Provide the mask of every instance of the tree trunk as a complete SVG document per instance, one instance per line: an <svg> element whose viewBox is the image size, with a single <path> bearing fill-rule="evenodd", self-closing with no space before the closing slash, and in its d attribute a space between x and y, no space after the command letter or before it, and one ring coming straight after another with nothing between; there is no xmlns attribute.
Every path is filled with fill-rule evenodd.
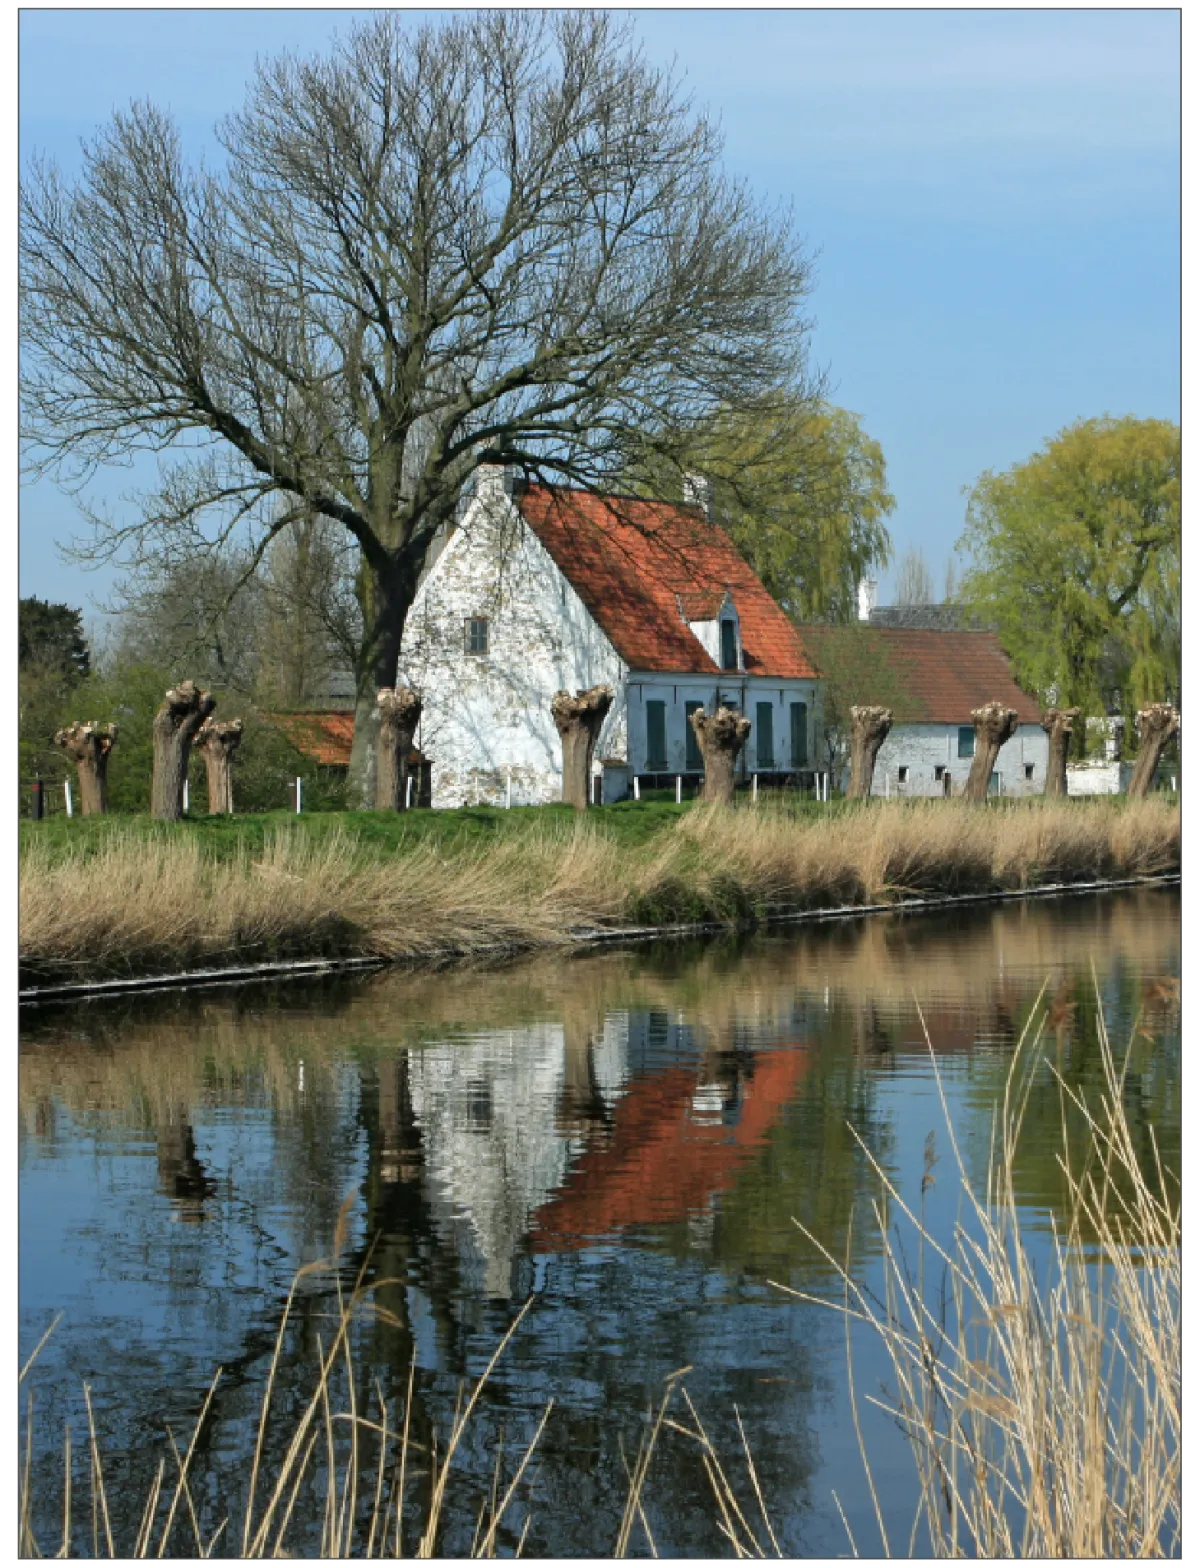
<svg viewBox="0 0 1200 1568"><path fill-rule="evenodd" d="M1017 721L1016 711L994 701L985 704L971 713L975 729L975 752L963 797L976 803L986 800L990 780L1000 748L1015 732Z"/></svg>
<svg viewBox="0 0 1200 1568"><path fill-rule="evenodd" d="M600 730L614 700L613 689L606 685L598 685L586 690L579 690L573 698L566 690L558 692L552 700L551 712L562 741L563 762L562 777L562 800L580 810L586 810L590 803L591 774L594 752Z"/></svg>
<svg viewBox="0 0 1200 1568"><path fill-rule="evenodd" d="M219 721L209 718L196 735L195 746L203 752L207 773L209 814L232 814L234 810L232 772L232 757L242 741L243 720Z"/></svg>
<svg viewBox="0 0 1200 1568"><path fill-rule="evenodd" d="M725 707L719 707L711 716L702 709L695 710L690 718L702 756L705 774L701 800L712 803L733 804L736 761L750 733L751 725L749 719Z"/></svg>
<svg viewBox="0 0 1200 1568"><path fill-rule="evenodd" d="M1140 743L1134 770L1127 792L1130 799L1145 797L1149 791L1161 755L1168 741L1178 732L1180 721L1179 710L1167 703L1155 703L1138 712L1137 717Z"/></svg>
<svg viewBox="0 0 1200 1568"><path fill-rule="evenodd" d="M372 809L380 799L381 784L377 773L381 751L379 691L395 689L398 676L399 654L406 619L416 593L416 575L397 562L388 575L373 570L363 561L359 570L357 595L363 615L363 641L356 667L355 719L349 773L349 799L361 809Z"/></svg>
<svg viewBox="0 0 1200 1568"><path fill-rule="evenodd" d="M117 726L113 724L103 726L92 721L85 723L77 722L55 734L55 741L76 763L79 782L82 815L99 815L107 812L107 764L110 751L117 738Z"/></svg>
<svg viewBox="0 0 1200 1568"><path fill-rule="evenodd" d="M893 710L880 706L853 706L849 709L851 724L851 772L847 798L860 799L868 798L871 793L874 769L878 753L892 726Z"/></svg>
<svg viewBox="0 0 1200 1568"><path fill-rule="evenodd" d="M375 701L379 716L376 808L386 810L405 810L407 805L405 786L407 775L407 760L422 710L421 698L409 688L380 688Z"/></svg>
<svg viewBox="0 0 1200 1568"><path fill-rule="evenodd" d="M1079 708L1055 708L1047 709L1042 719L1042 726L1049 736L1049 752L1044 794L1048 796L1066 796L1068 792L1066 767L1074 722L1080 712Z"/></svg>
<svg viewBox="0 0 1200 1568"><path fill-rule="evenodd" d="M164 820L180 820L183 810L183 788L187 775L190 752L195 736L217 704L209 692L198 689L192 680L185 680L165 694L165 700L155 715L152 728L154 758L151 806L152 816Z"/></svg>

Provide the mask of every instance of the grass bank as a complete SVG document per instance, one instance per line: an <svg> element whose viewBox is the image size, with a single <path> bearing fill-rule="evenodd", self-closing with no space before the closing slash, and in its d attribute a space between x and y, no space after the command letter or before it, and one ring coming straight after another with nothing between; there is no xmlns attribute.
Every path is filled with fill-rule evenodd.
<svg viewBox="0 0 1200 1568"><path fill-rule="evenodd" d="M763 806L725 810L660 803L598 811L581 820L564 808L503 812L435 813L280 821L247 819L166 826L135 819L76 823L77 838L32 823L21 844L21 981L75 981L298 958L360 957L424 962L504 947L514 951L568 945L586 930L705 923L747 927L785 913L922 896L1019 890L1046 884L1159 874L1179 866L1179 812L1172 804L1150 801L1022 802L975 808L956 801L878 803L834 808Z"/></svg>

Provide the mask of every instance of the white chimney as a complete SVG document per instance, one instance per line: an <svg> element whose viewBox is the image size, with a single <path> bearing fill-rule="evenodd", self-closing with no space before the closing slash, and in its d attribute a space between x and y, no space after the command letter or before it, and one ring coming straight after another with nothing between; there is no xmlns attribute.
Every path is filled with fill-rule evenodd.
<svg viewBox="0 0 1200 1568"><path fill-rule="evenodd" d="M707 518L711 513L712 494L711 481L702 474L686 473L683 477L683 504L699 508Z"/></svg>
<svg viewBox="0 0 1200 1568"><path fill-rule="evenodd" d="M475 469L475 497L491 506L514 494L515 476L506 465L495 463L482 463Z"/></svg>
<svg viewBox="0 0 1200 1568"><path fill-rule="evenodd" d="M871 613L876 606L877 584L875 580L867 578L861 578L858 584L858 620L865 622L870 620Z"/></svg>

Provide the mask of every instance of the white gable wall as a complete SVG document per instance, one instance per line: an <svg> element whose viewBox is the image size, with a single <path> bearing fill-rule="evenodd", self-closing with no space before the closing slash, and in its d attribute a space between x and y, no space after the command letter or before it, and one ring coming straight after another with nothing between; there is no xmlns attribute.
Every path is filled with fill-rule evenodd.
<svg viewBox="0 0 1200 1568"><path fill-rule="evenodd" d="M424 710L417 743L432 763L433 806L504 804L510 783L512 804L532 804L561 798L561 743L549 709L554 693L606 683L614 687L615 702L599 738L596 756L625 757L625 666L561 571L506 497L475 500L418 592L401 645L400 678L422 694ZM466 621L475 615L488 618L488 653L482 656L466 653Z"/></svg>

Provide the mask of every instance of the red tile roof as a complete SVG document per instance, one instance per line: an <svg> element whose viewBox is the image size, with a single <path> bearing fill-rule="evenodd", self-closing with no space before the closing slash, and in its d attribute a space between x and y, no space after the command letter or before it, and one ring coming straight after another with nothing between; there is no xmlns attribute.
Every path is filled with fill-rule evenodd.
<svg viewBox="0 0 1200 1568"><path fill-rule="evenodd" d="M860 703L876 702L893 708L895 723L926 723L971 724L970 711L994 699L1016 710L1019 724L1039 724L1042 711L1037 701L1016 685L1008 659L995 632L899 628L859 622L846 626L805 625L800 631L822 669L837 678L839 660L847 675L847 685L862 687L848 699Z"/></svg>
<svg viewBox="0 0 1200 1568"><path fill-rule="evenodd" d="M277 713L266 715L268 722L278 728L299 751L322 765L349 766L354 727L354 712L336 711L309 711L305 712Z"/></svg>
<svg viewBox="0 0 1200 1568"><path fill-rule="evenodd" d="M811 677L816 673L796 630L721 527L707 521L697 509L629 498L599 498L587 492L532 485L515 500L523 516L580 597L621 658L633 670L672 673L716 672L719 668L687 626L683 615L698 608L713 611L693 619L712 619L726 590L738 611L746 674L773 677Z"/></svg>

